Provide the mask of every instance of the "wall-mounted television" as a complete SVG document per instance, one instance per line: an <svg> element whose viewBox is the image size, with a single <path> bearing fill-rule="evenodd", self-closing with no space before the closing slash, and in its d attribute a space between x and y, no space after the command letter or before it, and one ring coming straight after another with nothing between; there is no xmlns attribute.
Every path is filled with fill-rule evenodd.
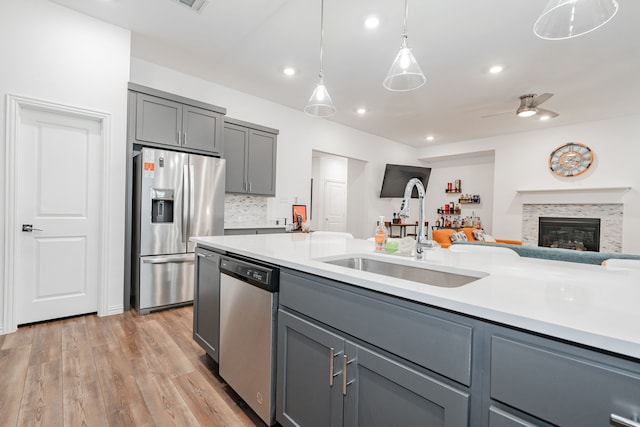
<svg viewBox="0 0 640 427"><path fill-rule="evenodd" d="M380 198L403 198L406 185L411 178L419 178L426 190L431 170L431 168L425 167L403 165L387 164L386 166L380 194ZM418 198L418 193L415 187L412 193L412 198Z"/></svg>

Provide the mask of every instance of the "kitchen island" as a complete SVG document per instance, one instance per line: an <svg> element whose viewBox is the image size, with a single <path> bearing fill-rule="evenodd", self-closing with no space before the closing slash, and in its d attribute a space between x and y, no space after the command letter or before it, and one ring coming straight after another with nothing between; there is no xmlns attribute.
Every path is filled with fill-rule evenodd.
<svg viewBox="0 0 640 427"><path fill-rule="evenodd" d="M471 249L463 247L428 251L423 262L396 255L374 254L373 242L330 236L298 233L274 235L206 237L192 239L200 246L281 267L280 308L278 312L278 397L277 420L284 425L302 424L323 415L341 426L368 421L381 426L388 414L407 423L422 419L438 420L443 425L610 425L617 425L617 417L636 423L640 414L640 309L640 270L608 269L601 266L526 258L501 248ZM367 257L408 266L425 268L474 277L470 283L455 287L435 286L335 265L327 262L343 257ZM317 382L326 381L326 402L316 394L314 405L305 404L302 396ZM324 364L313 347L332 356ZM313 375L314 360L323 374Z"/></svg>

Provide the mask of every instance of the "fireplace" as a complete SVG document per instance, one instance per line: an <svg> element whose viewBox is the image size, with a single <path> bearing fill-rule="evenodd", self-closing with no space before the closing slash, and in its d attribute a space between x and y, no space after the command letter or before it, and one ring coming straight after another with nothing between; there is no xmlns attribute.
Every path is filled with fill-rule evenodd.
<svg viewBox="0 0 640 427"><path fill-rule="evenodd" d="M538 246L569 249L584 251L592 251L599 252L600 248L600 218L573 218L551 217L539 217Z"/></svg>

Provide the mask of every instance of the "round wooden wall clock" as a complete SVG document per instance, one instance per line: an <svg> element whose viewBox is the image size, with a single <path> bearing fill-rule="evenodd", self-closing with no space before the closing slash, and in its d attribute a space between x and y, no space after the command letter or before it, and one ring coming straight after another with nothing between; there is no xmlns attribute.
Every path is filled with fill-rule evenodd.
<svg viewBox="0 0 640 427"><path fill-rule="evenodd" d="M570 177L579 175L583 173L590 167L593 162L594 156L590 148L583 144L575 142L571 142L558 147L552 151L549 157L549 168L556 175L564 177Z"/></svg>

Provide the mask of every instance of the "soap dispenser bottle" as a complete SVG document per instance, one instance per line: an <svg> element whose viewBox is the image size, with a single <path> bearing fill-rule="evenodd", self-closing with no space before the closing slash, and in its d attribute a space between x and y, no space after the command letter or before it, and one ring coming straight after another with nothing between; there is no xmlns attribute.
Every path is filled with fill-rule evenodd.
<svg viewBox="0 0 640 427"><path fill-rule="evenodd" d="M376 251L382 251L385 249L385 245L387 240L387 232L384 221L384 216L380 216L379 219L378 224L375 231L375 247Z"/></svg>

